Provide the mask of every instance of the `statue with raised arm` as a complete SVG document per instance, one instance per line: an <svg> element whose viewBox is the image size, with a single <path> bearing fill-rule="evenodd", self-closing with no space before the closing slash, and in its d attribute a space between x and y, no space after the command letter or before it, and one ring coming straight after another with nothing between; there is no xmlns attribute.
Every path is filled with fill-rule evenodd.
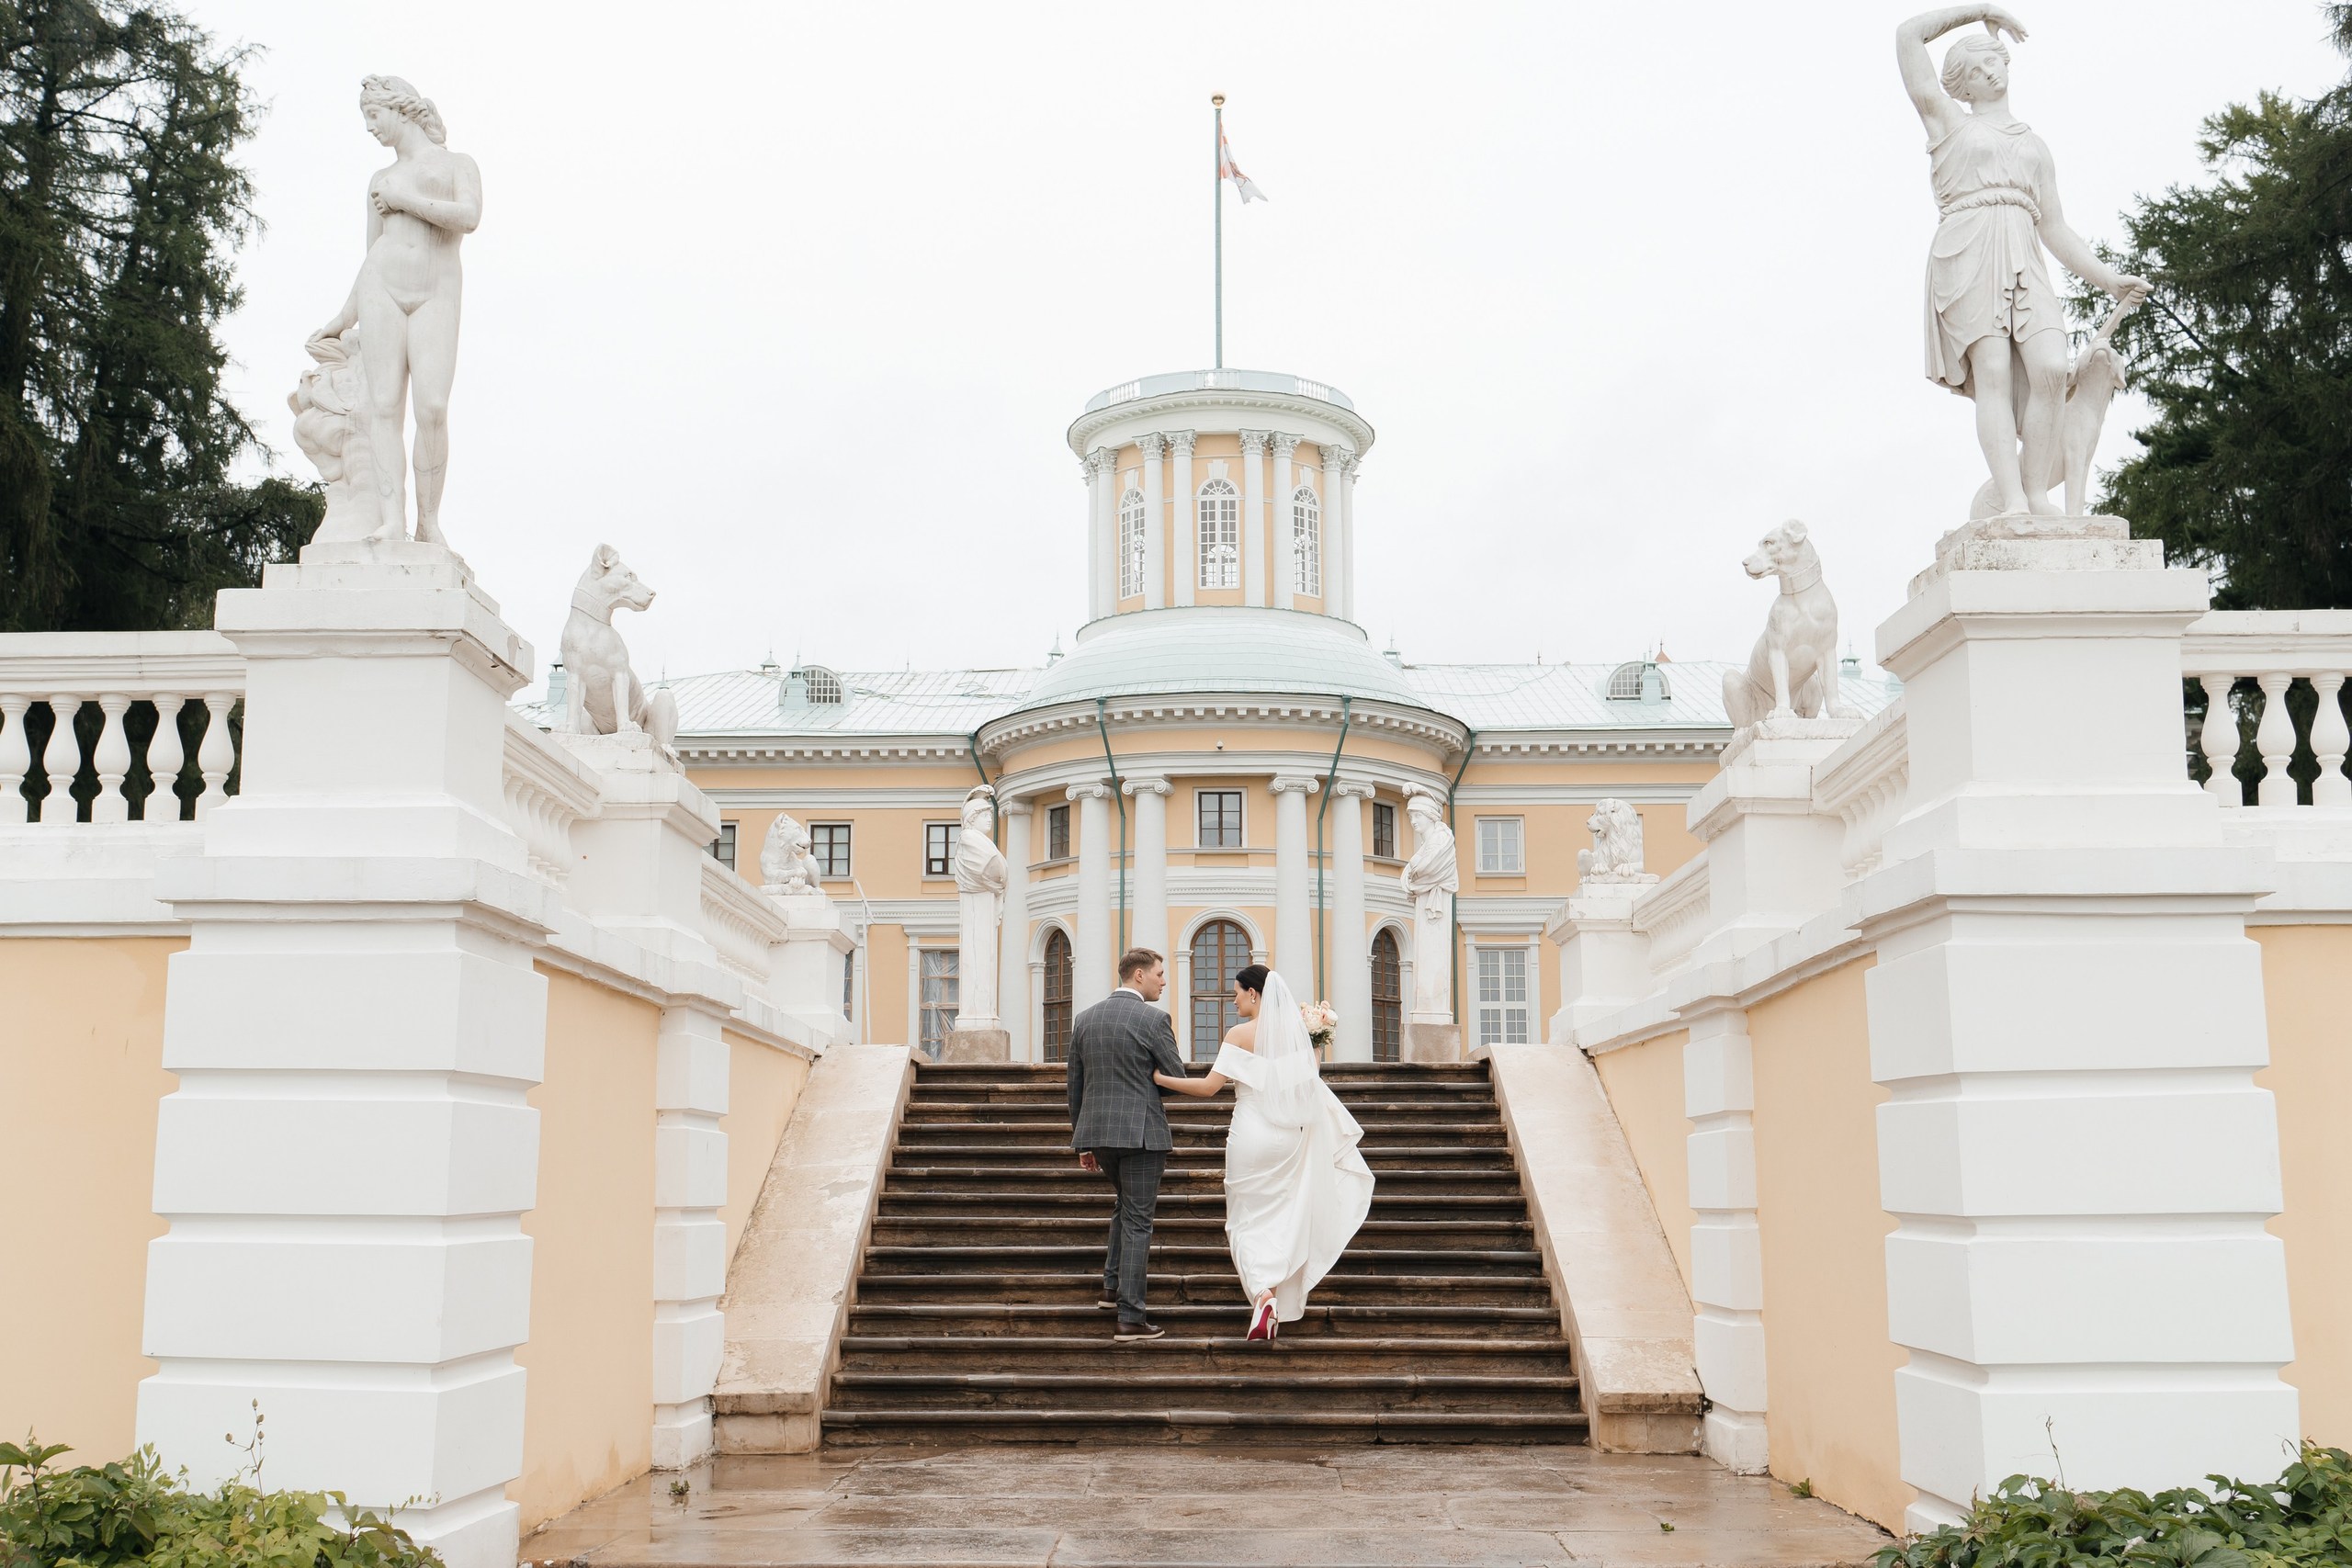
<svg viewBox="0 0 2352 1568"><path fill-rule="evenodd" d="M360 107L370 135L394 152L394 161L370 176L368 197L366 255L350 294L338 313L309 340L314 360L330 363L322 350L355 326L367 400L361 412L374 489L368 531L352 536L322 524L320 537L392 540L408 538L407 479L411 465L403 427L405 409L414 409L415 539L447 546L437 519L448 456L447 412L458 344L461 299L460 241L479 225L481 202L481 179L474 160L446 148L446 130L436 107L399 76L369 75L363 80Z"/></svg>
<svg viewBox="0 0 2352 1568"><path fill-rule="evenodd" d="M2044 264L2042 250L2129 309L2147 294L2148 282L2109 267L2064 220L2049 147L2008 107L2009 53L2002 36L2022 42L2026 29L2000 6L1971 4L1922 13L1897 27L1896 50L1902 78L1927 130L1932 189L1940 215L1927 266L1925 321L1928 377L1974 401L1976 433L1992 475L1971 514L2061 513L2049 491L2069 479L2068 510L2081 506L2083 482L2067 472L2075 448L2085 474L2116 367L2104 333L2078 367L2070 363L2064 308ZM1928 51L1931 40L1973 22L1984 29L1954 41L1938 71Z"/></svg>

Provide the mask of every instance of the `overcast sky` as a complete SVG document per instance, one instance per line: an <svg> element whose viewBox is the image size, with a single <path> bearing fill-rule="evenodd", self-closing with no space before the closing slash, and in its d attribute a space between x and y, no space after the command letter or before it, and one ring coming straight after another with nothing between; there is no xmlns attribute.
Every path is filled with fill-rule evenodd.
<svg viewBox="0 0 2352 1568"><path fill-rule="evenodd" d="M1119 379L1210 364L1211 91L1224 91L1234 154L1271 200L1226 209L1227 364L1322 378L1345 390L1379 433L1358 485L1360 619L1415 661L1618 660L1662 639L1676 657L1745 657L1768 595L1736 564L1773 522L1806 519L1860 651L1983 479L1965 403L1923 378L1921 273L1934 219L1920 129L1894 69L1891 31L1909 5L1302 4L677 5L191 0L219 37L265 48L250 75L269 110L247 154L266 228L242 258L247 302L228 325L234 393L289 471L309 479L283 400L306 363L301 341L341 303L361 254L364 185L382 158L356 108L364 73L409 76L484 171L485 218L470 239L445 528L546 664L586 555L608 540L661 592L650 612L620 622L644 673L679 675L798 656L848 669L1033 664L1084 618L1083 483L1063 434L1090 394ZM2196 178L2199 118L2265 88L2314 94L2341 74L2312 0L2022 0L2012 103L2051 145L2074 226L2109 242L2132 196ZM2141 409L2119 402L2102 455L2120 457Z"/></svg>

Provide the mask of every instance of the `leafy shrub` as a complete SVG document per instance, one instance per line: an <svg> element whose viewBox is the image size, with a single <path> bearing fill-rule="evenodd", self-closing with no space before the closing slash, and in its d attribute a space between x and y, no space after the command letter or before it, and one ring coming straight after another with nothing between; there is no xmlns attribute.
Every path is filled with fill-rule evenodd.
<svg viewBox="0 0 2352 1568"><path fill-rule="evenodd" d="M350 1509L343 1494L264 1491L254 1483L259 1469L256 1437L254 1465L213 1492L190 1491L184 1472L165 1473L153 1448L143 1448L126 1461L56 1471L49 1467L64 1447L0 1443L0 1568L108 1568L135 1563L159 1568L441 1568L438 1555L374 1512ZM331 1509L348 1525L330 1522Z"/></svg>
<svg viewBox="0 0 2352 1568"><path fill-rule="evenodd" d="M1880 1551L1877 1568L2069 1568L2073 1565L2115 1563L2154 1568L2334 1568L2352 1562L2352 1456L2341 1450L2307 1445L2276 1482L2257 1485L2212 1475L2213 1494L2187 1487L2149 1495L2132 1490L2081 1493L2050 1482L2013 1475L1959 1522Z"/></svg>

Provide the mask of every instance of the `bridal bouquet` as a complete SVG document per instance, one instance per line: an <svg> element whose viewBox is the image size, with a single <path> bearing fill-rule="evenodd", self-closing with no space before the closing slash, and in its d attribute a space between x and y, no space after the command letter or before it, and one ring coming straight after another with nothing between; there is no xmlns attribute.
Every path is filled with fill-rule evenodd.
<svg viewBox="0 0 2352 1568"><path fill-rule="evenodd" d="M1302 1019L1312 1043L1318 1051L1328 1049L1333 1042L1338 1018L1336 1011L1328 1001L1317 1001L1300 1005Z"/></svg>

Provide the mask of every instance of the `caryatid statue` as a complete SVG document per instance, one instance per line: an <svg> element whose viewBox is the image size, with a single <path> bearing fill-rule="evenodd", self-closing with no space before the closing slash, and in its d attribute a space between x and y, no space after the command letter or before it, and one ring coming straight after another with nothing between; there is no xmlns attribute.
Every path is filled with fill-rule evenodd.
<svg viewBox="0 0 2352 1568"><path fill-rule="evenodd" d="M356 325L366 405L355 416L364 421L374 505L353 523L330 515L318 539L397 540L409 537L406 482L411 465L403 429L405 407L414 409L415 539L446 546L437 519L448 456L447 412L458 345L462 286L459 242L480 223L482 191L475 161L446 148L446 130L435 106L401 77L371 74L363 80L360 106L369 133L395 152L394 162L372 175L368 192L367 252L350 295L335 317L311 337L308 349L322 366L346 363L351 356L344 335Z"/></svg>
<svg viewBox="0 0 2352 1568"><path fill-rule="evenodd" d="M994 840L995 813L993 789L984 784L971 789L963 805L954 863L959 907L958 1011L953 1027L958 1032L1001 1029L998 998L998 941L1009 866Z"/></svg>
<svg viewBox="0 0 2352 1568"><path fill-rule="evenodd" d="M1410 791L1406 804L1414 836L1414 852L1400 874L1401 886L1415 905L1415 984L1411 1012L1417 1018L1452 1020L1453 907L1459 882L1454 834L1443 820L1443 803L1423 790Z"/></svg>
<svg viewBox="0 0 2352 1568"><path fill-rule="evenodd" d="M1940 216L1928 262L1926 284L1927 372L1930 379L1974 400L1977 435L1992 475L1972 514L2060 513L2048 492L2065 479L2069 510L2079 510L2099 423L2120 373L2105 340L2117 317L2149 293L2149 282L2108 266L2064 220L2051 150L2008 107L2009 54L2001 35L2021 42L2027 32L2013 16L1996 6L1962 5L1919 14L1897 27L1896 48L1903 81L1927 129L1932 188ZM2042 249L2120 303L2079 364L2070 364L2066 314L2042 259ZM1932 39L1973 22L1984 28L1954 42L1938 71L1927 50Z"/></svg>

